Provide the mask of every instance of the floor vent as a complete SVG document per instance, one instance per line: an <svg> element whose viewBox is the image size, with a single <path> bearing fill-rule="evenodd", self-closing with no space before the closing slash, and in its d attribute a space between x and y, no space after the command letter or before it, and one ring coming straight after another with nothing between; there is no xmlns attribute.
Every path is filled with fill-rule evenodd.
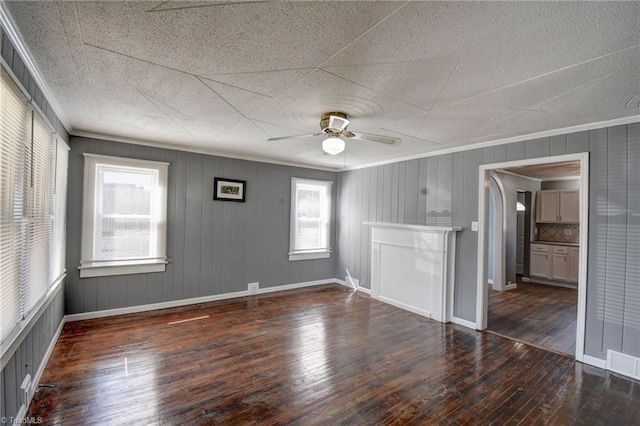
<svg viewBox="0 0 640 426"><path fill-rule="evenodd" d="M608 349L607 364L606 368L611 371L619 373L636 379L640 379L640 358L635 357L614 351Z"/></svg>

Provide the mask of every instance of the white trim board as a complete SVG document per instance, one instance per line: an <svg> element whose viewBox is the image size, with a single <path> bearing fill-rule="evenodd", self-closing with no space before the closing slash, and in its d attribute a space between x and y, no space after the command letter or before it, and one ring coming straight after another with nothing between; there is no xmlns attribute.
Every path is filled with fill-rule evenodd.
<svg viewBox="0 0 640 426"><path fill-rule="evenodd" d="M478 246L476 292L476 329L483 330L487 328L487 320L488 296L485 289L487 278L486 257L485 248L488 230L487 221L488 198L489 194L488 187L488 180L491 171L503 168L542 164L549 164L570 161L580 161L581 166L580 181L580 229L588 229L589 189L589 152L570 154L513 161L483 165L479 166L478 203ZM582 362L585 356L584 351L586 311L587 259L588 249L588 232L583 232L581 236L579 251L578 304L577 308L576 345L575 360Z"/></svg>
<svg viewBox="0 0 640 426"><path fill-rule="evenodd" d="M65 317L67 321L76 321L114 316L170 308L217 301L268 293L302 288L327 284L338 284L345 285L341 280L331 279L303 282L271 287L259 288L255 294L250 294L248 290L222 294L158 303L106 310L75 314L70 314Z"/></svg>

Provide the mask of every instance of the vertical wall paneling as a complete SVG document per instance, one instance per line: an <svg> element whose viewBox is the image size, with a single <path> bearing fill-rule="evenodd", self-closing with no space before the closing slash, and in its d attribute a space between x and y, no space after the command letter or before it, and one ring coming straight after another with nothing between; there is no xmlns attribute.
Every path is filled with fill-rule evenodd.
<svg viewBox="0 0 640 426"><path fill-rule="evenodd" d="M30 374L33 378L40 367L47 350L52 342L64 316L64 282L57 293L45 308L31 329L8 361L0 374L0 418L15 417L21 407L20 394L20 386L26 374Z"/></svg>
<svg viewBox="0 0 640 426"><path fill-rule="evenodd" d="M177 152L175 156L175 162L169 166L169 174L175 173L176 183L174 197L174 216L175 220L174 237L174 245L171 247L167 246L167 253L169 258L169 262L173 262L173 295L171 300L177 300L185 298L184 291L184 272L185 246L186 206L187 170L187 153L183 152ZM168 216L170 212L168 209Z"/></svg>
<svg viewBox="0 0 640 426"><path fill-rule="evenodd" d="M511 143L506 145L507 152L507 156L506 161L520 160L525 158L525 150L526 142L517 142Z"/></svg>
<svg viewBox="0 0 640 426"><path fill-rule="evenodd" d="M506 144L504 145L498 145L494 147L494 162L497 163L504 162L508 160L507 155L507 149L508 145Z"/></svg>
<svg viewBox="0 0 640 426"><path fill-rule="evenodd" d="M550 138L540 138L538 139L530 140L525 142L525 158L529 158L548 157L550 154Z"/></svg>
<svg viewBox="0 0 640 426"><path fill-rule="evenodd" d="M399 164L394 162L391 166L392 168L391 191L391 217L390 221L393 223L398 223L398 211L399 183ZM363 196L364 198L364 188L362 188ZM361 170L360 175L365 175Z"/></svg>
<svg viewBox="0 0 640 426"><path fill-rule="evenodd" d="M425 225L427 220L427 209L425 209L427 201L427 186L428 162L428 158L422 158L418 160L418 187L417 214L416 223L421 225ZM436 215L436 222L437 220L437 213Z"/></svg>
<svg viewBox="0 0 640 426"><path fill-rule="evenodd" d="M590 150L590 131L584 131L566 135L566 153L569 154L573 153L586 152Z"/></svg>
<svg viewBox="0 0 640 426"><path fill-rule="evenodd" d="M549 155L551 156L558 155L562 155L567 153L567 135L558 135L550 137L550 148Z"/></svg>
<svg viewBox="0 0 640 426"><path fill-rule="evenodd" d="M411 224L417 224L418 197L418 188L419 160L409 160L406 164L405 193L405 216L404 223ZM424 208L423 204L420 208Z"/></svg>
<svg viewBox="0 0 640 426"><path fill-rule="evenodd" d="M438 185L439 165L439 157L429 157L425 159L426 161L426 179L424 183L426 186L426 225L435 226L437 225L438 211L438 201L439 189Z"/></svg>
<svg viewBox="0 0 640 426"><path fill-rule="evenodd" d="M292 262L288 261L289 238L290 184L292 176L336 181L336 173L247 161L77 137L71 139L68 229L67 280L69 289L67 293L69 314L133 306L242 291L247 289L247 283L258 281L261 288L300 282L334 278L336 249L329 259L309 260ZM107 149L111 155L169 162L167 233L167 256L169 261L165 273L139 274L83 279L79 278L81 203L83 167L82 154L86 152L103 152ZM247 180L247 199L245 203L213 200L213 177ZM361 251L359 247L353 250L353 257L359 259L356 267L360 268ZM353 245L354 240L347 240L345 250ZM334 225L331 244L335 247L335 229ZM360 192L354 190L353 194L360 197ZM332 216L336 218L334 202ZM354 203L362 203L359 197ZM334 193L338 190L336 183Z"/></svg>
<svg viewBox="0 0 640 426"><path fill-rule="evenodd" d="M640 264L640 256L640 170L637 166L640 162L640 123L628 125L628 147L627 151L628 173L627 197L626 256L627 261L626 268L623 319L622 352L633 356L640 357Z"/></svg>
<svg viewBox="0 0 640 426"><path fill-rule="evenodd" d="M437 215L436 225L441 226L452 226L453 220L452 214L453 202L453 154L448 154L438 157L438 176L437 199L436 209Z"/></svg>

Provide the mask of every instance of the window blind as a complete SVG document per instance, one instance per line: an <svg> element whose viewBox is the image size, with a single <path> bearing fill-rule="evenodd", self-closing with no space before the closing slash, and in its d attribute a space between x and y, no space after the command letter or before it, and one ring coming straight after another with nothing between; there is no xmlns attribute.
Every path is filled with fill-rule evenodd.
<svg viewBox="0 0 640 426"><path fill-rule="evenodd" d="M26 142L30 136L30 111L28 106L3 70L0 73L0 189L1 204L0 215L0 339L4 339L20 320L22 313L20 307L20 269L25 247L20 244L22 235L23 198L25 186L23 181L25 166Z"/></svg>
<svg viewBox="0 0 640 426"><path fill-rule="evenodd" d="M48 291L64 272L64 224L66 209L66 195L68 151L66 145L57 139L45 120L29 104L3 68L0 73L0 183L2 203L0 211L0 337L2 352L24 326L29 315L44 299Z"/></svg>

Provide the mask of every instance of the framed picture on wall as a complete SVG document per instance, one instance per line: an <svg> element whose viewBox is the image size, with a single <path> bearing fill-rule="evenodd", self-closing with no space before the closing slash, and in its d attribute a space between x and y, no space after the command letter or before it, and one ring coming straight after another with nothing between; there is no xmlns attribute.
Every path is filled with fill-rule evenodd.
<svg viewBox="0 0 640 426"><path fill-rule="evenodd" d="M243 180L239 180L214 177L214 194L213 199L215 200L228 201L245 202L246 188L246 181Z"/></svg>

